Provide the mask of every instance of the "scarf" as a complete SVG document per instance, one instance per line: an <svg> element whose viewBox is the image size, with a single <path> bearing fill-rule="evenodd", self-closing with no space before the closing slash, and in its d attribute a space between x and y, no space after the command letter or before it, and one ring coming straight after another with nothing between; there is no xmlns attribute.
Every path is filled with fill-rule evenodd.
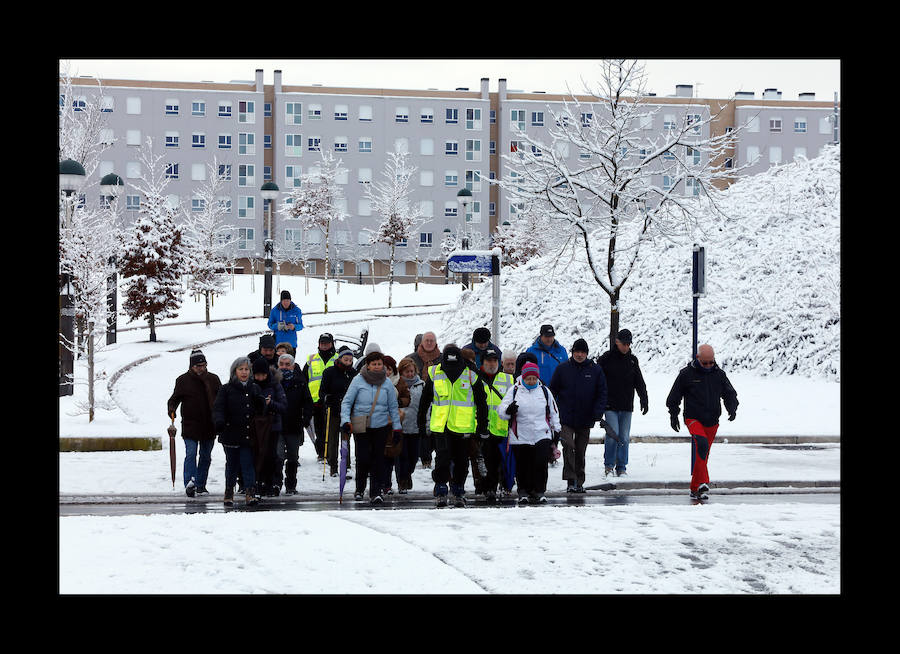
<svg viewBox="0 0 900 654"><path fill-rule="evenodd" d="M427 364L436 360L441 356L441 351L438 345L436 344L433 350L429 351L425 350L421 344L417 347L416 352L425 364Z"/></svg>
<svg viewBox="0 0 900 654"><path fill-rule="evenodd" d="M384 368L380 371L376 372L370 370L363 366L359 373L367 383L377 386L383 384L387 377Z"/></svg>
<svg viewBox="0 0 900 654"><path fill-rule="evenodd" d="M522 381L522 385L526 388L530 390L534 390L538 387L538 383L536 383L532 385L525 383L523 379Z"/></svg>

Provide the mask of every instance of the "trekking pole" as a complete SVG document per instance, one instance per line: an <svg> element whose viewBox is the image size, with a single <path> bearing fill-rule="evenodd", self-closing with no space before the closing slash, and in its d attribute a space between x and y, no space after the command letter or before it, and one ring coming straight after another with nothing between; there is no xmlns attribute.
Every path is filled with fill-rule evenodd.
<svg viewBox="0 0 900 654"><path fill-rule="evenodd" d="M330 418L331 408L329 405L326 409L326 435L323 462L323 473L322 480L324 483L325 477L325 470L327 465L328 445L328 440L330 429Z"/></svg>

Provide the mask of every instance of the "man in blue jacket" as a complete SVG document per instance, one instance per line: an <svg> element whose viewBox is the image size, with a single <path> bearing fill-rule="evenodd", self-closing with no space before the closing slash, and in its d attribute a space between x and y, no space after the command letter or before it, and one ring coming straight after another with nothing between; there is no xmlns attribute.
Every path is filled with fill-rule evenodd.
<svg viewBox="0 0 900 654"><path fill-rule="evenodd" d="M561 427L560 440L563 444L563 462L562 477L567 480L567 492L584 493L585 469L585 455L591 429L597 421L603 418L607 400L607 385L603 370L596 364L588 359L588 345L584 339L578 338L572 346L572 358L562 363L555 368L549 387L558 405Z"/></svg>
<svg viewBox="0 0 900 654"><path fill-rule="evenodd" d="M541 326L539 336L531 347L525 351L536 355L540 374L540 381L549 386L557 366L568 359L567 350L555 338L555 331L552 325L546 324Z"/></svg>
<svg viewBox="0 0 900 654"><path fill-rule="evenodd" d="M271 309L268 321L268 326L272 331L276 343L288 342L296 352L297 344L297 336L296 332L303 329L302 312L291 300L291 294L284 289L281 293L281 302Z"/></svg>
<svg viewBox="0 0 900 654"><path fill-rule="evenodd" d="M496 345L491 342L491 333L485 326L474 329L472 342L462 348L465 349L472 349L475 353L475 366L476 370L480 370L483 362L484 354L489 350L494 350L497 354L499 360L502 356L502 352Z"/></svg>

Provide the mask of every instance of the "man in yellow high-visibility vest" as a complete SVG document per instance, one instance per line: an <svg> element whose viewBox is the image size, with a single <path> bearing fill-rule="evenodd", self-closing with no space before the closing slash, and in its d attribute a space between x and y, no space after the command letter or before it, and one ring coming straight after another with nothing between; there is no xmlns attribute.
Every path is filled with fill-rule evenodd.
<svg viewBox="0 0 900 654"><path fill-rule="evenodd" d="M426 416L431 409L430 429L434 440L436 455L432 478L435 483L434 492L438 506L446 506L448 498L448 481L456 506L465 506L465 484L468 473L468 459L469 451L467 439L488 434L488 411L485 387L477 372L467 366L457 345L448 345L444 350L441 362L428 368L428 376L419 405L417 424L420 434L425 432Z"/></svg>
<svg viewBox="0 0 900 654"><path fill-rule="evenodd" d="M337 353L335 349L333 336L329 333L322 333L319 338L317 352L309 356L303 370L308 382L309 391L314 403L314 410L313 421L316 437L314 445L316 450L318 463L323 463L325 454L326 431L325 404L319 396L319 391L324 370L334 364L337 358Z"/></svg>
<svg viewBox="0 0 900 654"><path fill-rule="evenodd" d="M508 433L508 421L500 417L497 410L507 391L515 382L513 375L500 371L499 353L494 348L488 348L484 353L480 372L486 388L488 411L488 429L486 434L481 434L481 449L487 473L484 480L485 499L491 504L497 500L497 488L505 465L500 449L505 446ZM512 486L511 480L506 479L504 474L502 480L504 489L510 490Z"/></svg>

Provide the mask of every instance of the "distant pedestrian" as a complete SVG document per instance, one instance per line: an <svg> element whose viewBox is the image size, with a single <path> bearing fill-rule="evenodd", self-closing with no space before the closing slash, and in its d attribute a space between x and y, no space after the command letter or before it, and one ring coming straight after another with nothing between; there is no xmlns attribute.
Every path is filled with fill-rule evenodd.
<svg viewBox="0 0 900 654"><path fill-rule="evenodd" d="M566 348L556 340L554 327L548 323L540 326L539 336L527 351L537 356L537 363L540 373L540 380L545 385L550 385L555 367L568 359Z"/></svg>
<svg viewBox="0 0 900 654"><path fill-rule="evenodd" d="M398 411L396 390L385 374L382 353L372 352L365 358L366 364L352 380L341 403L341 422L343 431L348 434L353 433L356 446L356 491L353 499L362 499L368 477L370 503L377 505L383 504L383 489L386 481L382 478L384 467L384 451L388 438L400 437L402 427ZM354 422L365 422L365 427L353 427Z"/></svg>
<svg viewBox="0 0 900 654"><path fill-rule="evenodd" d="M319 465L324 462L325 433L326 429L325 420L325 407L320 398L319 390L325 369L333 365L337 356L334 344L334 337L329 333L324 333L319 336L317 351L309 356L303 370L308 382L310 393L314 403L314 418L313 422L316 438L314 444Z"/></svg>
<svg viewBox="0 0 900 654"><path fill-rule="evenodd" d="M259 346L257 350L248 354L247 357L250 361L252 365L255 361L261 357L265 359L268 365L272 368L277 368L277 361L275 349L276 343L272 335L268 334L263 334L259 340Z"/></svg>
<svg viewBox="0 0 900 654"><path fill-rule="evenodd" d="M690 487L691 497L698 499L707 499L709 489L708 456L719 426L718 422L723 402L730 422L735 419L738 403L737 394L724 371L716 364L713 349L709 344L699 346L696 358L687 366L681 369L667 398L666 404L670 414L671 427L679 432L678 412L684 398L684 421L692 438L691 480Z"/></svg>
<svg viewBox="0 0 900 654"><path fill-rule="evenodd" d="M212 412L212 408L221 385L219 377L207 370L207 361L202 351L196 348L190 354L188 371L176 378L174 390L167 403L168 416L174 421L177 408L181 405L181 433L185 446L185 455L183 467L183 479L187 496L208 495L206 486L216 432Z"/></svg>
<svg viewBox="0 0 900 654"><path fill-rule="evenodd" d="M500 356L502 356L502 350L491 341L491 331L484 327L479 327L474 330L472 340L470 343L462 348L464 350L468 349L475 353L475 357L474 361L476 370L480 369L483 361L484 353L489 350L493 350Z"/></svg>
<svg viewBox="0 0 900 654"><path fill-rule="evenodd" d="M501 366L502 372L515 376L516 368L517 353L513 351L507 350L502 354L501 361Z"/></svg>
<svg viewBox="0 0 900 654"><path fill-rule="evenodd" d="M588 358L589 349L586 341L580 337L572 344L572 357L555 368L550 387L558 406L561 426L560 441L563 445L563 463L562 478L567 480L567 493L584 493L584 484L586 476L586 452L591 430L597 420L602 420L607 401L607 383L602 369Z"/></svg>
<svg viewBox="0 0 900 654"><path fill-rule="evenodd" d="M431 331L423 333L421 342L416 346L413 352L407 355L415 364L419 375L425 380L428 368L439 363L442 355L441 348L438 346L435 334Z"/></svg>
<svg viewBox="0 0 900 654"><path fill-rule="evenodd" d="M614 471L617 476L625 475L628 462L630 431L634 407L634 393L638 394L642 415L646 415L649 406L646 385L640 369L638 360L631 350L632 336L630 330L624 329L619 331L615 339L615 346L598 357L598 364L603 370L606 377L608 392L608 399L605 414L605 420L616 433L618 439L606 438L604 448L604 474L608 475Z"/></svg>
<svg viewBox="0 0 900 654"><path fill-rule="evenodd" d="M291 300L291 294L284 289L281 293L281 301L270 310L268 324L269 329L273 330L273 336L276 342L286 342L296 349L297 345L297 332L303 329L302 312Z"/></svg>
<svg viewBox="0 0 900 654"><path fill-rule="evenodd" d="M336 360L333 365L325 369L320 389L320 397L325 408L327 429L325 437L326 441L326 460L330 469L330 476L336 477L338 472L341 431L341 404L353 378L357 375L354 365L353 351L348 346L342 346L338 352ZM349 473L346 478L351 480ZM348 441L350 436L345 436Z"/></svg>
<svg viewBox="0 0 900 654"><path fill-rule="evenodd" d="M517 489L520 503L546 503L545 493L547 484L548 468L553 434L561 430L558 407L552 393L540 380L538 366L530 361L523 366L521 376L508 390L497 410L498 416L509 421L510 445L515 457L516 467Z"/></svg>
<svg viewBox="0 0 900 654"><path fill-rule="evenodd" d="M313 404L306 379L291 354L285 353L278 358L278 369L282 376L281 384L285 394L287 406L282 418L282 431L276 447L276 466L273 481L273 489L280 490L283 480L285 495L297 494L298 469L300 465L299 458L299 449L304 441L304 428L309 425L313 415Z"/></svg>
<svg viewBox="0 0 900 654"><path fill-rule="evenodd" d="M267 408L260 389L251 376L251 364L248 357L240 357L231 364L229 375L229 381L220 388L213 407L213 415L216 432L225 452L226 461L225 470L225 489L224 502L227 507L233 505L234 487L240 469L245 488L247 504L257 504L258 498L256 497L254 459L251 440L251 425L255 415L261 415Z"/></svg>

